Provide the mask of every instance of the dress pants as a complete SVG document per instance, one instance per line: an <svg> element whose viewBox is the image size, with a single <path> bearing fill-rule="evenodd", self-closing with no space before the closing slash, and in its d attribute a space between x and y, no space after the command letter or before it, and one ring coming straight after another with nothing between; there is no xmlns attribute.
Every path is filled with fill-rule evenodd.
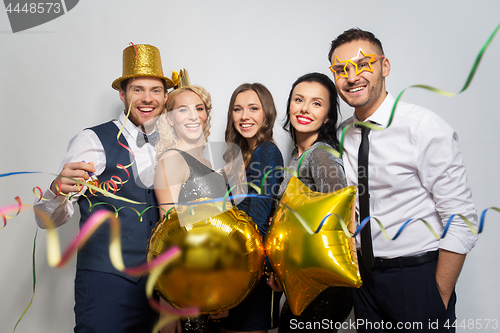
<svg viewBox="0 0 500 333"><path fill-rule="evenodd" d="M442 300L436 284L435 275L437 264L437 260L420 265L411 267L385 268L374 268L367 274L362 274L364 284L358 289L353 288L353 297L357 329L357 333L374 332L430 332L434 333L449 332L455 332L455 328L448 328L443 325L452 326L456 318L455 311L456 295L454 290L450 299L447 310Z"/></svg>
<svg viewBox="0 0 500 333"><path fill-rule="evenodd" d="M74 331L78 333L115 333L123 333L127 332L134 333L150 333L158 318L157 313L151 309L145 293L146 277L143 277L136 283L116 275L97 271L77 269L75 281L75 313L76 325Z"/></svg>

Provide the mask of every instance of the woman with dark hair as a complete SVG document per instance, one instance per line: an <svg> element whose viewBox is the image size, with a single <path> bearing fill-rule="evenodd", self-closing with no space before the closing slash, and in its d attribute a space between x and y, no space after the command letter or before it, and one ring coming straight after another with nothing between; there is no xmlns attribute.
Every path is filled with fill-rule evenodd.
<svg viewBox="0 0 500 333"><path fill-rule="evenodd" d="M240 85L232 94L228 110L228 117L225 135L226 142L234 144L241 150L246 170L246 181L260 187L262 180L268 171L275 170L267 175L262 194L272 198L276 197L281 181L281 172L275 169L283 166L282 155L273 140L273 128L277 113L271 93L264 85L257 83ZM278 326L280 293L276 293L266 284L265 279L261 279L251 293L237 306L229 310L228 316L221 319L220 324L223 332L264 332ZM247 213L257 225L261 236L265 237L275 205L273 200L253 197L249 196L236 206ZM228 165L234 158L238 152L230 148L223 154ZM253 188L249 187L248 194L257 194Z"/></svg>
<svg viewBox="0 0 500 333"><path fill-rule="evenodd" d="M300 133L299 135L305 135L309 137L314 138L314 142L322 142L326 143L334 148L338 148L339 143L336 134L339 111L339 100L335 85L329 77L320 73L310 73L302 76L295 81L292 87L287 103L286 117L283 127L285 131L289 132L295 145L298 147L296 136L296 126L301 130L303 123L295 122L296 118L291 113L291 107L295 112L301 112L296 110L304 105L301 101L297 101L294 97L294 89L300 84L305 82L304 88L312 86L322 90L316 84L320 84L323 88L327 90L328 98L324 103L328 103L329 107L326 109L327 113L323 122L318 125L321 125L318 129L315 123L313 126L315 129L311 130L305 126L305 134Z"/></svg>
<svg viewBox="0 0 500 333"><path fill-rule="evenodd" d="M300 160L304 156L300 168L298 178L313 191L325 193L337 191L347 186L342 159L336 157L321 146L338 149L338 141L336 137L337 122L339 113L339 105L337 92L334 83L326 75L318 73L309 73L298 78L293 85L288 99L286 119L283 128L290 133L295 145L288 168L296 171ZM292 328L291 322L300 323L323 323L324 319L328 320L328 329L301 330L307 332L334 332L332 329L337 322L341 324L347 317L353 308L351 289L346 287L330 287L317 296L299 316L295 316L291 311L286 301L281 311L280 332L296 332ZM286 172L277 197L281 198L292 175ZM276 290L280 290L272 275L269 284Z"/></svg>

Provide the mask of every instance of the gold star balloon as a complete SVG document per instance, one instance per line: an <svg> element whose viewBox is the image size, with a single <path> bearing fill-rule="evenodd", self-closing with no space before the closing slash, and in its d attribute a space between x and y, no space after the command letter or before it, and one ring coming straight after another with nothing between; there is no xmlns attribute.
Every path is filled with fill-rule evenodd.
<svg viewBox="0 0 500 333"><path fill-rule="evenodd" d="M173 246L178 246L181 251L181 255L167 266L165 270L156 283L156 289L162 297L178 308L185 307L198 307L202 314L217 314L238 304L245 298L259 281L263 273L264 259L264 252L262 239L255 224L249 216L235 207L223 212L214 204L204 203L191 207L185 206L173 209L167 218L163 218L154 229L148 245L148 263ZM180 219L185 222L182 227L179 222Z"/></svg>
<svg viewBox="0 0 500 333"><path fill-rule="evenodd" d="M357 264L355 239L346 235L339 220L336 215L340 216L346 223L347 227L352 234L354 228L353 215L353 205L355 201L356 188L352 186L332 193L322 193L312 191L297 178L293 176L289 182L274 216L273 220L266 237L265 249L274 270L284 289L291 311L296 315L300 315L315 297L325 289L330 286L360 287L362 283Z"/></svg>

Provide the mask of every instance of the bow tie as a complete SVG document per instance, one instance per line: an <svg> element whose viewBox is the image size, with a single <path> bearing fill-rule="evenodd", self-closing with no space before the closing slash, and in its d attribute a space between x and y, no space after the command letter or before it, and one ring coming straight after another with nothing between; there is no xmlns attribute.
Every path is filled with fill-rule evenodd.
<svg viewBox="0 0 500 333"><path fill-rule="evenodd" d="M154 132L149 135L144 134L144 133L139 131L137 137L136 142L138 147L141 148L146 144L144 143L149 143L153 146L155 146L158 142L160 138L160 136L158 132Z"/></svg>

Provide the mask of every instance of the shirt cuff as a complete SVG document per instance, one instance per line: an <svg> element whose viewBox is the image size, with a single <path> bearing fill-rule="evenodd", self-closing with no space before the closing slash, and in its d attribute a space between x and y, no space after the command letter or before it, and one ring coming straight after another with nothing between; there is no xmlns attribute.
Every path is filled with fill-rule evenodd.
<svg viewBox="0 0 500 333"><path fill-rule="evenodd" d="M34 205L35 218L37 225L41 228L47 228L46 223L42 217L41 218L40 212L45 214L48 217L52 219L56 227L62 225L67 221L54 221L54 213L60 206L65 204L66 197L61 195L57 198L56 194L51 191L49 186L43 194L42 199Z"/></svg>
<svg viewBox="0 0 500 333"><path fill-rule="evenodd" d="M447 234L439 242L439 248L442 249L461 254L467 254L472 250L476 243L478 239L478 235L474 234L467 226L465 226L468 230L464 232L458 233L448 230Z"/></svg>

